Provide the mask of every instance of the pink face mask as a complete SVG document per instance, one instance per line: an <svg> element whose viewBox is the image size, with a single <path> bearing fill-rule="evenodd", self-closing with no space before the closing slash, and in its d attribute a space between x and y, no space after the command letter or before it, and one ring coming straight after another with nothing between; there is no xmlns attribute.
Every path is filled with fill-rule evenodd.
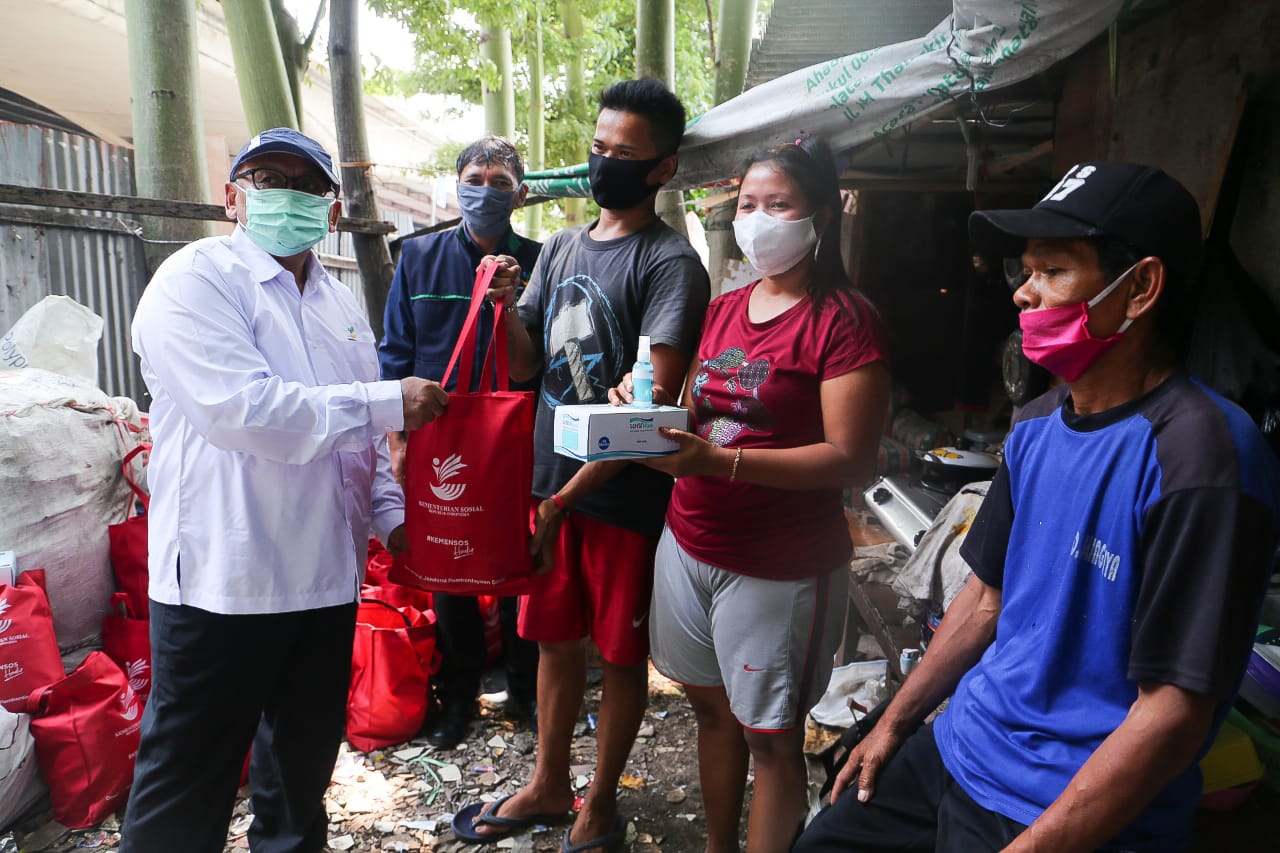
<svg viewBox="0 0 1280 853"><path fill-rule="evenodd" d="M1070 383L1078 380L1094 362L1122 339L1132 320L1126 319L1114 334L1105 338L1095 338L1087 328L1088 310L1109 296L1138 264L1135 263L1090 301L1020 313L1019 321L1023 336L1022 347L1027 358Z"/></svg>

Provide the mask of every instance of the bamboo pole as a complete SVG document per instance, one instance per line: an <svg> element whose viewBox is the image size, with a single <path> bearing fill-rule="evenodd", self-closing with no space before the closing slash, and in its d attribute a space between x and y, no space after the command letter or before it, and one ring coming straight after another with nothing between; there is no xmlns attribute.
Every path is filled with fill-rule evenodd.
<svg viewBox="0 0 1280 853"><path fill-rule="evenodd" d="M210 201L205 140L199 102L194 4L185 3L174 4L165 0L127 0L125 7L129 58L132 122L135 150L134 169L138 194L151 198L180 199L203 203ZM143 232L149 240L174 242L144 244L148 267L152 270L180 244L212 234L210 227L201 221L149 218L143 219Z"/></svg>
<svg viewBox="0 0 1280 853"><path fill-rule="evenodd" d="M545 166L545 121L543 83L544 69L541 14L535 10L528 53L529 87L528 146L526 166L529 171L541 171ZM525 224L528 235L536 240L541 238L543 227L543 205L532 205L526 208Z"/></svg>
<svg viewBox="0 0 1280 853"><path fill-rule="evenodd" d="M481 21L480 56L492 63L497 70L499 80L496 90L485 84L481 87L485 119L486 132L510 138L514 135L515 123L515 109L510 30L489 19Z"/></svg>
<svg viewBox="0 0 1280 853"><path fill-rule="evenodd" d="M579 0L563 0L562 9L566 38L570 44L570 53L566 68L566 87L571 115L585 125L591 121L587 106L585 86L585 72L583 50L583 23ZM567 227L584 224L586 216L586 199L572 198L562 202ZM568 154L570 163L587 162L589 150L588 138L578 134Z"/></svg>
<svg viewBox="0 0 1280 853"><path fill-rule="evenodd" d="M751 37L756 11L756 0L719 0L718 53L715 59L714 99L717 106L742 93L750 55ZM728 262L742 257L734 238L731 224L736 210L736 193L734 198L715 206L704 219L708 246L708 264L713 296L720 294Z"/></svg>
<svg viewBox="0 0 1280 853"><path fill-rule="evenodd" d="M287 75L283 53L268 0L222 0L242 104L250 131L255 134L274 127L300 128ZM168 9L191 4L169 0L164 4Z"/></svg>
<svg viewBox="0 0 1280 853"><path fill-rule="evenodd" d="M674 0L637 0L636 53L636 77L641 78L653 78L661 81L671 90L675 90L674 33L675 13ZM659 192L656 201L656 213L667 225L687 237L683 199L683 194L677 190Z"/></svg>

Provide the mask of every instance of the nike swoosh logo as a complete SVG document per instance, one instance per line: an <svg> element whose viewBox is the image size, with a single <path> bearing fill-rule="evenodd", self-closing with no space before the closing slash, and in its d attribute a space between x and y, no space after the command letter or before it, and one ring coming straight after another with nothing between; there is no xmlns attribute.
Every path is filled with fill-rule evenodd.
<svg viewBox="0 0 1280 853"><path fill-rule="evenodd" d="M639 628L644 621L647 617L647 614L644 614L637 618L633 618L632 622L633 628Z"/></svg>
<svg viewBox="0 0 1280 853"><path fill-rule="evenodd" d="M764 668L755 668L748 665L744 664L743 669L747 672L760 672L764 671Z"/></svg>

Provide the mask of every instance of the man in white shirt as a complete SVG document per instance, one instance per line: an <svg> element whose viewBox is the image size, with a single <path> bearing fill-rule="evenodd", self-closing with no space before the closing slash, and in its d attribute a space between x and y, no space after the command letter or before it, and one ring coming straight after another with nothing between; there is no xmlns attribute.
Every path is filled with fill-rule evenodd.
<svg viewBox="0 0 1280 853"><path fill-rule="evenodd" d="M121 846L126 853L223 850L245 754L252 743L250 845L255 852L318 851L325 845L327 819L322 801L343 732L356 608L370 529L393 551L404 550L403 495L391 476L385 437L389 430L416 429L442 412L448 397L437 383L415 378L380 382L374 336L350 291L324 271L311 249L337 224L339 182L329 155L315 141L292 129L278 128L255 135L237 156L226 185L226 213L239 223L231 236L198 240L163 262L140 301L131 333L152 400L150 581L153 688L142 722L142 737Z"/></svg>

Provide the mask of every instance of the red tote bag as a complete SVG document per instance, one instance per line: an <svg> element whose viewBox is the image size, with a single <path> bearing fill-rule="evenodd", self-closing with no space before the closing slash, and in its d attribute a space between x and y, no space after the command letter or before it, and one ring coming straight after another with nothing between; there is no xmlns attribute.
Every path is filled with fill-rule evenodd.
<svg viewBox="0 0 1280 853"><path fill-rule="evenodd" d="M529 549L532 496L534 393L509 390L508 355L501 311L495 311L490 348L486 355L479 388L488 389L493 386L492 371L496 361L498 391L451 394L444 414L409 435L406 460L406 529L410 548L403 565L393 565L388 576L391 581L430 590L461 594L513 595L527 592L535 568ZM459 369L457 388L470 389L480 308L496 267L490 264L477 273L470 310L443 380L446 385L456 365Z"/></svg>
<svg viewBox="0 0 1280 853"><path fill-rule="evenodd" d="M406 741L418 734L425 720L430 704L429 679L439 668L434 614L409 606L399 608L377 599L363 597L357 611L346 729L347 740L356 749L365 752Z"/></svg>
<svg viewBox="0 0 1280 853"><path fill-rule="evenodd" d="M13 586L0 584L0 704L13 713L26 712L30 692L66 677L58 648L51 611L46 591L44 570L29 570L20 574Z"/></svg>
<svg viewBox="0 0 1280 853"><path fill-rule="evenodd" d="M136 618L149 620L148 575L148 529L149 495L139 487L130 474L130 464L136 455L150 451L152 445L142 444L134 448L124 457L122 465L126 482L143 507L143 514L131 514L124 522L108 526L110 560L119 590L127 594L132 611Z"/></svg>
<svg viewBox="0 0 1280 853"><path fill-rule="evenodd" d="M111 598L109 614L104 618L102 634L103 650L123 671L136 695L144 704L149 696L151 684L151 658L149 638L149 620L134 618L129 595L118 591Z"/></svg>
<svg viewBox="0 0 1280 853"><path fill-rule="evenodd" d="M42 774L49 786L53 817L65 826L78 829L95 825L123 805L130 786L139 743L142 706L119 667L102 652L95 651L73 672L55 684L33 691L30 696L31 729Z"/></svg>

